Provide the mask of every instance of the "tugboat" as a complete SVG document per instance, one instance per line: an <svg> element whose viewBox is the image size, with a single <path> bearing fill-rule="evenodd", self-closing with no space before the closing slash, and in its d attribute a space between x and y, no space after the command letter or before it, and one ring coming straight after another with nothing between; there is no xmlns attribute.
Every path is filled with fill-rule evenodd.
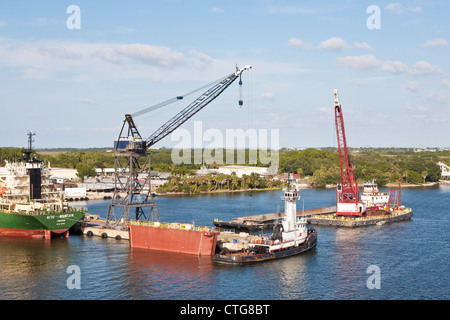
<svg viewBox="0 0 450 320"><path fill-rule="evenodd" d="M243 264L283 258L299 254L315 248L317 241L317 231L313 228L307 226L307 221L303 218L297 219L296 212L296 203L300 198L298 189L292 187L289 181L288 188L283 190L283 194L281 199L285 201L285 214L279 223L274 226L272 235L262 236L242 237L233 240L236 249L226 246L222 244L220 251L215 254L213 258L215 262L220 263ZM219 242L219 249L221 244Z"/></svg>
<svg viewBox="0 0 450 320"><path fill-rule="evenodd" d="M59 197L59 192L53 191L52 186L49 182L50 173L43 163L35 158L31 158L32 151L31 146L33 133L29 132L29 145L28 149L23 151L25 158L23 162L6 162L5 166L0 168L0 236L15 237L43 238L48 239L57 236L69 237L69 229L84 216L86 211L69 207L63 196Z"/></svg>

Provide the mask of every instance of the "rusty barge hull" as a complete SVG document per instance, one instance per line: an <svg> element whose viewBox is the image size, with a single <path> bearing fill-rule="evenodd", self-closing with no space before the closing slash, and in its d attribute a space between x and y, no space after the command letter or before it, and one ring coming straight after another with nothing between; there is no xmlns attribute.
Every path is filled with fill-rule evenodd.
<svg viewBox="0 0 450 320"><path fill-rule="evenodd" d="M198 255L201 256L214 256L218 233L218 231L198 230L189 230L164 227L158 227L146 225L136 225L130 224L129 229L130 246L133 248L138 248L170 252Z"/></svg>

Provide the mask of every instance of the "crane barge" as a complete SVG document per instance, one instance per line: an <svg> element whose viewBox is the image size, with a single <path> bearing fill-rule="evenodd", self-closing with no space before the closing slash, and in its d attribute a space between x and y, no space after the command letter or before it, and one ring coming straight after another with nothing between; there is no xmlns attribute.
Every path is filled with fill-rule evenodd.
<svg viewBox="0 0 450 320"><path fill-rule="evenodd" d="M155 194L151 192L150 174L151 164L150 154L147 150L174 131L215 99L231 85L245 70L249 70L253 66L246 66L239 69L236 65L236 71L209 85L207 90L195 100L165 123L146 139L142 137L135 123L133 118L183 99L187 96L206 87L201 88L184 95L176 97L132 114L126 114L118 139L114 141L115 163L115 191L108 208L107 223L112 225L124 222L129 231L130 243L132 247L201 255L214 255L218 232L211 227L198 227L192 224L182 223L160 223L155 200ZM242 97L240 96L239 105L242 106ZM130 220L130 213L134 213L134 217ZM238 85L242 85L241 78Z"/></svg>
<svg viewBox="0 0 450 320"><path fill-rule="evenodd" d="M410 219L412 216L412 210L401 205L401 184L398 190L392 188L389 194L379 192L375 182L365 183L362 196L359 193L358 183L355 176L353 164L350 162L347 145L342 108L339 98L338 91L334 89L334 99L335 121L340 164L341 180L337 185L336 192L336 214L314 215L310 217L309 222L313 224L346 227L351 227L366 226Z"/></svg>

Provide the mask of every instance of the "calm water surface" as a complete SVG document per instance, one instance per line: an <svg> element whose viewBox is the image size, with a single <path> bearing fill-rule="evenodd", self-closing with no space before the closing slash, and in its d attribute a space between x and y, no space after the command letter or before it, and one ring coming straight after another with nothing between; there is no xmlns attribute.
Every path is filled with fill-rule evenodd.
<svg viewBox="0 0 450 320"><path fill-rule="evenodd" d="M450 259L449 219L450 186L428 189L402 189L402 202L413 209L414 216L411 221L354 229L317 227L319 240L315 250L299 256L247 266L214 265L211 258L143 250L130 248L128 241L77 236L49 241L33 239L0 238L0 299L126 299L204 300L229 299L236 300L357 299L450 299ZM284 210L280 191L254 192L251 201L247 193L214 194L176 197L158 197L157 202L160 221L194 222L198 225L211 225L214 219L229 220L234 217L252 214L271 213ZM335 190L301 190L302 200L298 202L298 208L315 208L335 205ZM67 273L67 267L77 265L81 272L81 289L68 289L67 280L71 274ZM368 289L367 280L372 275L365 272L370 265L378 266L381 272L380 289ZM76 205L88 207L90 213L106 216L108 201L90 201Z"/></svg>

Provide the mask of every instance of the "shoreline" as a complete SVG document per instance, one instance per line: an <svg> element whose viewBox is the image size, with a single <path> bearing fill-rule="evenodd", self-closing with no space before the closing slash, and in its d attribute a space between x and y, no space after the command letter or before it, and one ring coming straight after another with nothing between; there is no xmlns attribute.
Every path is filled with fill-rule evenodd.
<svg viewBox="0 0 450 320"><path fill-rule="evenodd" d="M217 190L209 191L189 192L170 192L160 193L156 192L154 193L158 196L175 195L195 195L201 194L222 193L230 193L243 192L247 192L251 191L254 192L265 191L269 191L282 190L282 187L275 187L273 188L252 189L227 190Z"/></svg>
<svg viewBox="0 0 450 320"><path fill-rule="evenodd" d="M250 191L255 192L263 191L267 191L282 190L282 187L277 187L273 188L253 189L226 190L201 191L192 193L186 192L178 192L154 193L158 196L175 195L193 195L200 194L223 193L248 192ZM432 182L424 184L402 184L401 187L406 188L431 187L438 186L442 183L443 184L450 184L450 181L442 181L438 182ZM398 184L394 183L389 183L381 187L392 188L398 188ZM300 189L319 189L321 188L316 188L309 186L304 185L306 184L300 184ZM331 189L336 188L336 185L327 185L324 189Z"/></svg>

